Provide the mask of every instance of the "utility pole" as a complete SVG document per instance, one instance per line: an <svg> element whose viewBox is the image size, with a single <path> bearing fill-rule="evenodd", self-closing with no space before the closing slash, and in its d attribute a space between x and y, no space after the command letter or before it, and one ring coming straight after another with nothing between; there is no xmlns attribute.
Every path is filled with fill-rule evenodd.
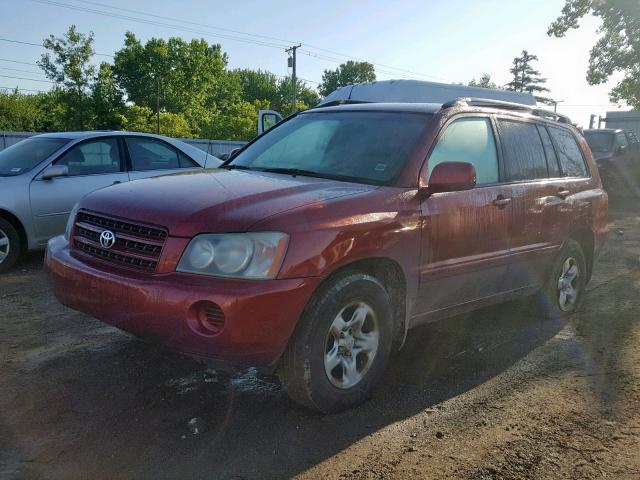
<svg viewBox="0 0 640 480"><path fill-rule="evenodd" d="M292 87L292 94L293 112L294 114L297 110L296 96L297 90L296 63L296 50L302 46L299 44L284 50L288 53L290 53L290 57L288 59L288 66L292 68L292 81L291 79Z"/></svg>
<svg viewBox="0 0 640 480"><path fill-rule="evenodd" d="M160 81L159 76L157 79L157 86L156 105L156 109L157 131L158 136L160 133Z"/></svg>

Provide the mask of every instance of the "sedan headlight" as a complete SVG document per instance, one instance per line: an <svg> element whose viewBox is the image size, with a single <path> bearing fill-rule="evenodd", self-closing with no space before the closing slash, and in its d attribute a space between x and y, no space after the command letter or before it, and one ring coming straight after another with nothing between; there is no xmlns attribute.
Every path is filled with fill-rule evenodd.
<svg viewBox="0 0 640 480"><path fill-rule="evenodd" d="M280 232L252 232L236 234L202 234L193 238L185 250L177 266L177 271L209 275L257 279L270 279L276 276L282 263L288 242L288 235Z"/></svg>
<svg viewBox="0 0 640 480"><path fill-rule="evenodd" d="M79 208L79 203L76 203L71 211L67 221L66 227L64 235L64 238L68 241L70 240L71 234Z"/></svg>

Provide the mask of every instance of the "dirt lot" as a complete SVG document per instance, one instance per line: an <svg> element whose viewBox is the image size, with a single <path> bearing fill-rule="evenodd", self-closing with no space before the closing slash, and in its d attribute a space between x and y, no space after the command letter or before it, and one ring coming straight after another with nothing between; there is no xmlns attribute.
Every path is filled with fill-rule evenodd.
<svg viewBox="0 0 640 480"><path fill-rule="evenodd" d="M299 408L288 399L275 379L250 372L232 377L221 375L187 358L141 342L121 332L59 305L49 292L41 267L42 255L31 255L13 273L0 277L0 478L217 478L242 479L295 477L306 478L453 478L476 479L569 478L640 478L640 212L640 205L628 204L611 212L612 236L597 266L581 311L570 324L543 320L530 303L518 302L433 324L415 331L405 349L395 357L373 399L358 409L325 417Z"/></svg>

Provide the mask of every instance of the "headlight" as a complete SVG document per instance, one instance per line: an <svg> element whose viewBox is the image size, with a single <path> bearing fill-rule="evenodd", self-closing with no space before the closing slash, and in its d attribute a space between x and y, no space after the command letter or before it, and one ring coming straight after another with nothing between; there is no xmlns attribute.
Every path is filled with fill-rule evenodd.
<svg viewBox="0 0 640 480"><path fill-rule="evenodd" d="M283 260L289 238L287 234L276 232L253 232L238 234L202 234L193 238L185 250L177 267L177 271L210 275L235 277L240 278L265 279L273 278L277 275Z"/></svg>
<svg viewBox="0 0 640 480"><path fill-rule="evenodd" d="M79 208L79 203L76 203L71 211L67 221L64 237L67 241L70 241L71 234Z"/></svg>

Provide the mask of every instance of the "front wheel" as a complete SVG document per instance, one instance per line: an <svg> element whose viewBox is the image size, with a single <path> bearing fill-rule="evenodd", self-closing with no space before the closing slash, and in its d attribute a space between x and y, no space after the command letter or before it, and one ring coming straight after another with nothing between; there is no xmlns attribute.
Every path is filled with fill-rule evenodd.
<svg viewBox="0 0 640 480"><path fill-rule="evenodd" d="M18 233L12 224L0 217L0 273L3 273L9 270L15 263L19 257L21 250L20 238Z"/></svg>
<svg viewBox="0 0 640 480"><path fill-rule="evenodd" d="M347 409L366 400L387 364L391 350L392 322L392 305L388 294L383 285L374 277L364 274L353 273L342 276L320 290L309 303L283 356L280 368L278 372L285 389L292 399L310 408L327 413Z"/></svg>

